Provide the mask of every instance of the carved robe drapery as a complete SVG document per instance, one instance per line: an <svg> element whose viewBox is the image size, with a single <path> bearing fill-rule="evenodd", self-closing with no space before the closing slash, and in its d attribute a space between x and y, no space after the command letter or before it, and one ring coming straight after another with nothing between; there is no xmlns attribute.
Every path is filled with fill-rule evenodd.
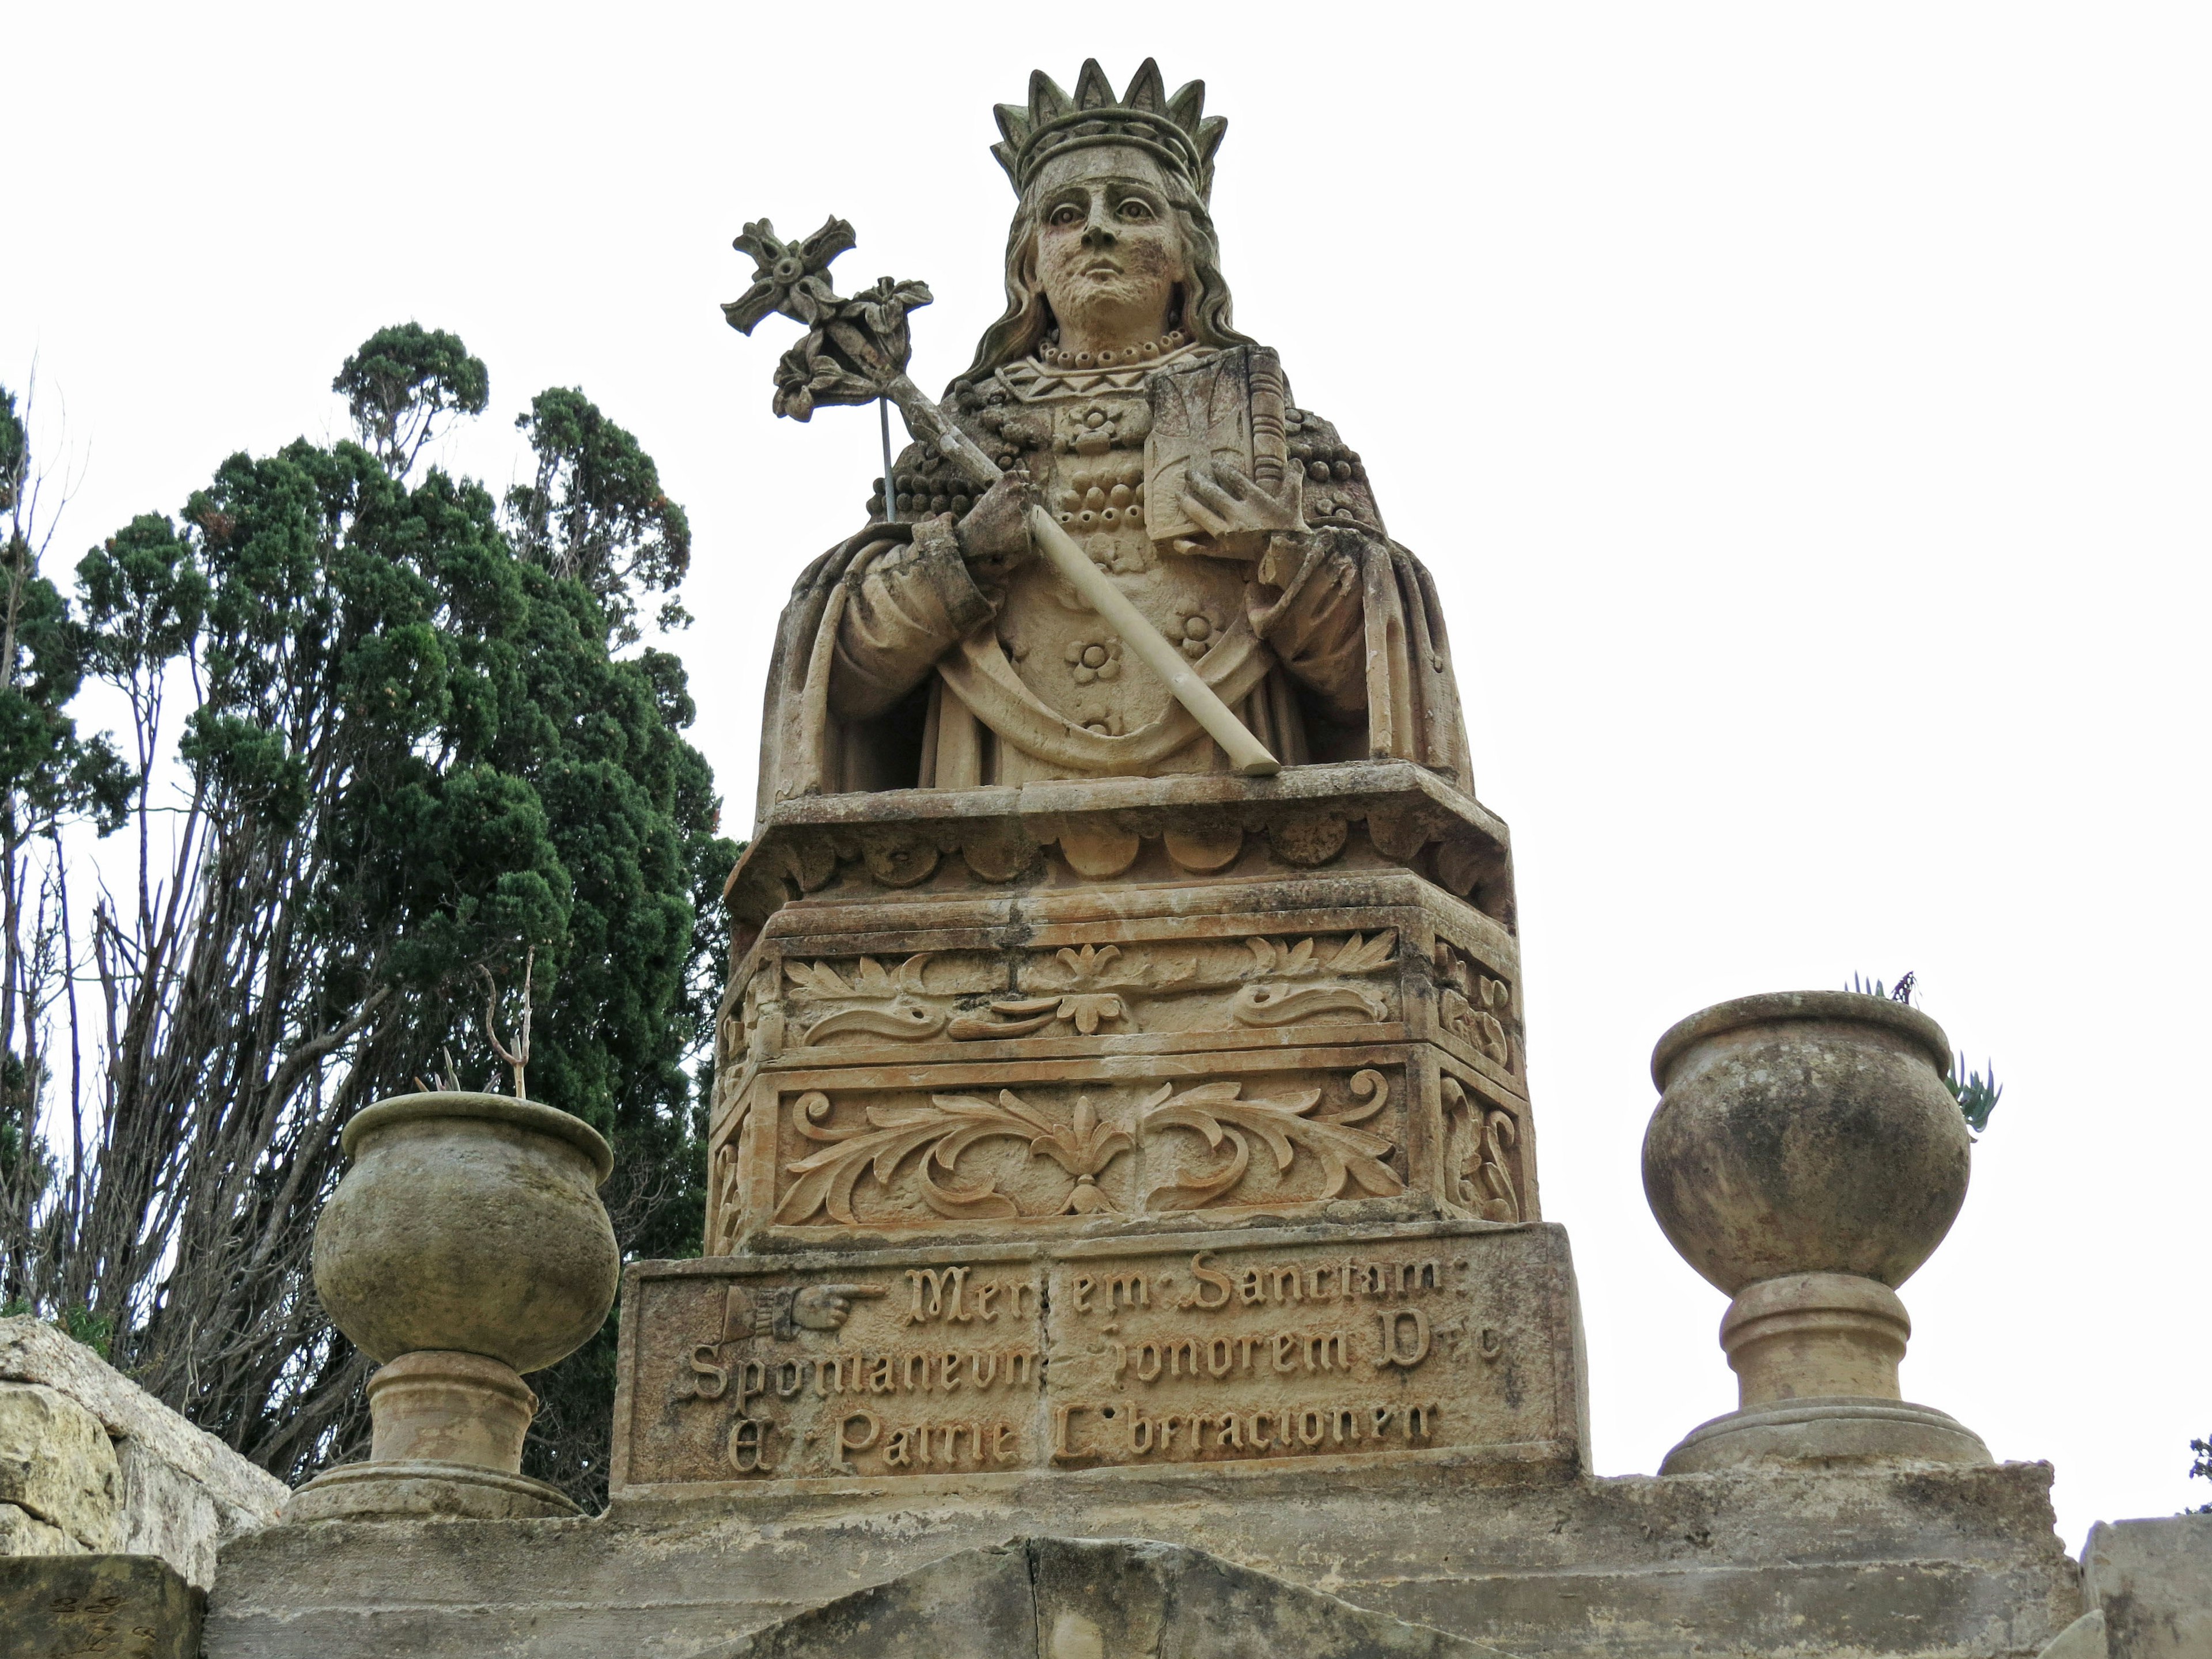
<svg viewBox="0 0 2212 1659"><path fill-rule="evenodd" d="M1054 779L1225 771L1226 760L1188 713L1039 557L994 580L965 559L950 518L967 507L966 487L937 456L913 445L893 469L903 524L875 523L813 562L797 583L780 624L767 690L759 808L801 794L917 787L956 788ZM1258 564L1211 556L1203 540L1153 544L1143 524L1144 370L1058 375L1030 362L953 390L945 407L1001 466L1026 465L1047 506L1285 764L1383 757L1413 760L1471 789L1464 726L1433 581L1414 556L1387 538L1360 465L1324 421L1293 410L1291 456L1305 472L1306 537L1285 538Z"/></svg>

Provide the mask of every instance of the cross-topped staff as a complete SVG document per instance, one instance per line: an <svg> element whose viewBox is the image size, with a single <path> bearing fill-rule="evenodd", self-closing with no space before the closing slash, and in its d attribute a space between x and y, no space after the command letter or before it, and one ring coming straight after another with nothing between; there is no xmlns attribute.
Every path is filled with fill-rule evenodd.
<svg viewBox="0 0 2212 1659"><path fill-rule="evenodd" d="M857 241L849 222L832 217L816 233L794 244L781 241L767 219L748 224L732 244L756 261L753 283L740 298L722 307L730 325L748 335L767 316L778 313L802 324L809 331L776 365L775 413L805 422L817 406L896 403L912 434L940 452L981 493L1002 480L1001 471L905 373L912 348L907 313L933 301L926 284L886 278L848 299L836 295L827 268ZM1255 776L1278 774L1280 763L1171 645L1048 514L1032 505L1026 520L1038 546L1057 570L1221 746L1237 773ZM885 512L896 513L887 410L884 417Z"/></svg>

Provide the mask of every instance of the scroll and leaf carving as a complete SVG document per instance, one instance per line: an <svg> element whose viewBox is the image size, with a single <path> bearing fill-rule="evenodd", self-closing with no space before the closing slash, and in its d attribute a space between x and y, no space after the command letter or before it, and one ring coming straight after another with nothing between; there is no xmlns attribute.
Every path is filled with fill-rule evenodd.
<svg viewBox="0 0 2212 1659"><path fill-rule="evenodd" d="M811 1045L823 1042L840 1035L861 1035L901 1041L925 1040L937 1035L946 1025L944 1012L907 1002L882 1008L854 1008L829 1015L809 1028L805 1040Z"/></svg>
<svg viewBox="0 0 2212 1659"><path fill-rule="evenodd" d="M1489 975L1465 952L1442 939L1437 943L1435 966L1439 988L1438 1018L1443 1028L1510 1075L1521 1070L1521 1035L1511 984Z"/></svg>
<svg viewBox="0 0 2212 1659"><path fill-rule="evenodd" d="M1336 1198L1350 1179L1372 1195L1393 1195L1403 1190L1405 1183L1380 1159L1393 1149L1389 1138L1356 1127L1379 1112L1389 1096L1387 1079L1378 1072L1363 1069L1350 1079L1352 1093L1369 1097L1365 1105L1330 1118L1310 1116L1320 1098L1320 1090L1301 1090L1285 1100L1238 1099L1242 1085L1233 1081L1207 1084L1176 1095L1166 1085L1145 1103L1141 1121L1146 1131L1179 1127L1201 1134L1210 1149L1231 1148L1224 1167L1191 1180L1164 1184L1147 1194L1146 1209L1172 1211L1200 1207L1241 1182L1249 1165L1252 1139L1261 1140L1272 1155L1277 1173L1287 1171L1301 1150L1319 1160L1324 1168L1322 1198Z"/></svg>
<svg viewBox="0 0 2212 1659"><path fill-rule="evenodd" d="M1079 948L1061 947L1050 958L1066 975L1067 988L1058 990L1040 985L1041 995L992 1000L985 1012L952 1019L948 1034L955 1040L986 1040L1022 1036L1060 1023L1083 1036L1095 1036L1103 1025L1122 1022L1128 1016L1129 996L1140 992L1157 993L1191 977L1195 964L1191 960L1169 961L1146 958L1114 967L1124 957L1121 946L1085 945Z"/></svg>
<svg viewBox="0 0 2212 1659"><path fill-rule="evenodd" d="M1388 1000L1372 991L1340 981L1297 987L1279 982L1325 975L1341 977L1378 973L1388 965L1397 941L1395 930L1384 930L1370 940L1353 933L1324 964L1316 957L1316 941L1310 937L1292 945L1261 937L1247 940L1257 961L1257 978L1239 991L1232 1004L1232 1016L1241 1024L1271 1026L1286 1024L1334 1013L1349 1013L1364 1021L1381 1021L1389 1016Z"/></svg>
<svg viewBox="0 0 2212 1659"><path fill-rule="evenodd" d="M930 953L911 956L893 972L869 956L858 958L849 983L826 963L786 962L784 970L796 989L816 998L848 1000L854 1004L817 1019L806 1028L802 1042L813 1046L841 1035L857 1035L901 1041L927 1040L944 1030L947 1012L927 999L922 977Z"/></svg>
<svg viewBox="0 0 2212 1659"><path fill-rule="evenodd" d="M1312 1022L1380 1023L1391 1018L1392 1000L1383 988L1357 982L1388 975L1396 952L1397 933L1386 928L1370 937L1356 933L1332 943L1319 938L1246 939L1249 959L1216 949L1210 957L1188 946L1086 945L1036 953L1019 961L1012 975L1018 994L947 988L960 976L950 963L933 989L927 981L933 953L919 953L893 969L864 956L842 974L831 963L790 961L785 966L804 1046L869 1042L1000 1041L1034 1036L1094 1036L1147 1029L1277 1027ZM1228 998L1211 1006L1191 999L1226 992Z"/></svg>
<svg viewBox="0 0 2212 1659"><path fill-rule="evenodd" d="M733 1134L720 1145L710 1156L709 1164L715 1225L708 1243L712 1253L726 1253L735 1247L744 1227L743 1188L738 1137Z"/></svg>
<svg viewBox="0 0 2212 1659"><path fill-rule="evenodd" d="M854 1188L865 1175L885 1187L902 1164L918 1152L921 1197L939 1215L975 1218L1012 1218L1023 1213L1012 1198L999 1191L991 1177L967 1186L939 1184L937 1174L951 1175L962 1154L981 1141L1000 1136L1028 1140L1033 1153L1049 1157L1076 1181L1074 1189L1057 1213L1086 1213L1113 1206L1095 1187L1095 1177L1114 1157L1135 1144L1127 1133L1102 1123L1086 1096L1079 1098L1071 1123L1055 1126L1008 1091L1000 1091L995 1102L969 1096L934 1095L928 1108L868 1108L866 1128L841 1133L816 1128L831 1109L827 1096L812 1091L796 1101L793 1125L807 1139L823 1143L823 1149L788 1165L788 1172L800 1176L778 1205L777 1222L803 1222L821 1210L842 1224L859 1224L852 1204Z"/></svg>
<svg viewBox="0 0 2212 1659"><path fill-rule="evenodd" d="M859 1126L828 1128L833 1103L822 1091L807 1091L792 1103L791 1128L819 1148L786 1164L784 1173L795 1178L775 1206L775 1223L863 1224L854 1206L855 1191L865 1180L887 1194L904 1170L912 1172L914 1194L935 1214L954 1218L997 1220L1125 1212L1097 1182L1116 1158L1133 1152L1163 1158L1176 1176L1151 1188L1135 1207L1140 1214L1199 1209L1235 1192L1250 1170L1255 1142L1264 1147L1278 1178L1304 1158L1316 1167L1298 1202L1338 1198L1350 1185L1370 1195L1388 1196L1404 1191L1404 1180L1384 1160L1395 1148L1391 1138L1360 1126L1378 1115L1390 1097L1384 1074L1367 1068L1347 1080L1354 1103L1328 1115L1318 1115L1320 1088L1297 1088L1279 1097L1244 1098L1240 1081L1214 1081L1182 1091L1164 1084L1121 1122L1103 1116L1089 1095L1079 1095L1068 1117L1057 1120L1007 1088L988 1099L980 1095L932 1094L927 1105L870 1105ZM1050 1188L1042 1203L1026 1182L1020 1196L1000 1188L1005 1169L961 1171L963 1156L992 1139L1026 1142L1030 1157L1050 1160L1068 1179L1065 1188ZM1194 1133L1219 1160L1194 1174L1183 1173L1170 1134L1174 1130Z"/></svg>
<svg viewBox="0 0 2212 1659"><path fill-rule="evenodd" d="M1446 1076L1441 1083L1445 1113L1451 1121L1452 1159L1449 1177L1453 1200L1483 1220L1513 1222L1523 1219L1511 1154L1520 1138L1513 1115L1474 1097L1456 1079Z"/></svg>

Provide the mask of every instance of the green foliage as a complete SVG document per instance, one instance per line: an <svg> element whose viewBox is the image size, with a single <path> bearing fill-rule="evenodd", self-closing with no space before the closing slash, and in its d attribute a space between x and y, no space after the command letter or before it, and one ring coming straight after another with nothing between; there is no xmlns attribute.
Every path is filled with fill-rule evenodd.
<svg viewBox="0 0 2212 1659"><path fill-rule="evenodd" d="M1846 988L1855 994L1868 995L1910 1006L1913 1003L1916 975L1909 971L1899 980L1893 991L1887 988L1881 980L1864 980L1855 971L1850 983Z"/></svg>
<svg viewBox="0 0 2212 1659"><path fill-rule="evenodd" d="M64 1310L53 1323L66 1335L91 1350L104 1360L109 1359L114 1324L110 1318L96 1316L82 1308L72 1308Z"/></svg>
<svg viewBox="0 0 2212 1659"><path fill-rule="evenodd" d="M0 514L15 511L29 463L29 441L27 428L18 412L15 394L0 386Z"/></svg>
<svg viewBox="0 0 2212 1659"><path fill-rule="evenodd" d="M47 1322L67 1336L94 1352L103 1360L109 1359L112 1332L112 1321L94 1316L82 1308L71 1308ZM0 1303L0 1319L33 1315L36 1310L27 1298L16 1297Z"/></svg>
<svg viewBox="0 0 2212 1659"><path fill-rule="evenodd" d="M1985 1131L1990 1116L2001 1097L2003 1087L1995 1080L1993 1066L1985 1060L1985 1072L1968 1073L1966 1055L1961 1051L1945 1082L1959 1105L1971 1129L1977 1134Z"/></svg>
<svg viewBox="0 0 2212 1659"><path fill-rule="evenodd" d="M112 672L193 641L205 690L186 720L179 751L219 817L311 838L325 875L311 896L314 925L383 941L374 962L340 948L327 961L334 1006L386 981L405 991L406 1065L444 1043L491 1079L473 988L477 964L518 972L525 946L538 946L543 975L532 1092L622 1137L680 1111L689 1089L680 1066L695 1035L672 1018L692 951L698 848L711 866L732 854L714 835L718 805L705 761L679 734L694 716L680 662L664 652L613 657L610 601L622 598L626 569L594 565L599 587L514 556L487 491L435 471L412 486L359 447L296 442L267 459L234 455L185 507L182 532L143 517L81 567L82 590ZM348 362L340 389L373 388L380 429L419 434L439 410L482 406L483 368L453 337L408 326L380 331ZM598 475L574 452L611 453L659 498L653 462L576 394L558 392L537 401L562 415L532 433L568 447L539 469L588 482ZM604 548L632 519L621 506L587 513L586 541ZM681 529L681 509L661 499L658 514Z"/></svg>
<svg viewBox="0 0 2212 1659"><path fill-rule="evenodd" d="M47 1191L54 1174L52 1159L34 1130L42 1067L10 1051L0 1058L0 1192L7 1192L27 1208L39 1202Z"/></svg>
<svg viewBox="0 0 2212 1659"><path fill-rule="evenodd" d="M657 468L631 434L606 418L579 390L554 388L539 394L515 424L527 434L538 463L532 483L510 489L505 505L516 549L522 556L561 576L579 580L608 611L620 643L638 639L632 587L664 594L674 589L689 569L691 536L685 514L661 491ZM662 605L657 620L665 629L687 623L690 618L672 598Z"/></svg>
<svg viewBox="0 0 2212 1659"><path fill-rule="evenodd" d="M1990 1120L2003 1090L1995 1079L1993 1066L1985 1060L1984 1072L1970 1073L1965 1052L1961 1050L1942 1081L1959 1105L1970 1130L1977 1136L1986 1130ZM1915 975L1909 971L1899 978L1893 990L1886 990L1881 980L1866 980L1855 972L1846 990L1912 1006L1915 1000Z"/></svg>
<svg viewBox="0 0 2212 1659"><path fill-rule="evenodd" d="M53 584L40 574L38 551L27 519L33 483L28 436L12 392L0 386L0 513L8 516L0 526L0 793L6 797L5 822L0 831L9 843L46 831L62 815L84 811L107 830L119 824L132 781L129 769L105 738L81 738L65 708L82 684L88 665L88 637Z"/></svg>
<svg viewBox="0 0 2212 1659"><path fill-rule="evenodd" d="M166 516L144 514L82 559L77 568L79 607L87 629L89 664L94 672L120 685L138 682L191 648L204 617L209 587L191 549Z"/></svg>
<svg viewBox="0 0 2212 1659"><path fill-rule="evenodd" d="M2190 1440L2190 1449L2196 1455L2189 1473L2189 1477L2212 1480L2212 1437ZM2187 1512L2212 1514L2212 1504L2206 1504Z"/></svg>
<svg viewBox="0 0 2212 1659"><path fill-rule="evenodd" d="M441 331L426 331L412 321L378 331L343 364L331 389L344 396L361 440L397 477L410 473L422 450L453 414L481 415L489 400L489 374L483 362L470 355L459 337Z"/></svg>
<svg viewBox="0 0 2212 1659"><path fill-rule="evenodd" d="M111 928L100 962L106 1005L131 1024L86 1071L104 1093L94 1172L58 1184L82 1212L0 1241L0 1264L40 1306L80 1308L80 1328L173 1406L293 1481L359 1447L361 1361L324 1322L306 1271L313 1212L337 1176L337 1132L351 1110L454 1065L463 1088L505 1086L483 1027L484 969L512 996L535 950L531 1095L592 1122L617 1155L606 1196L626 1254L696 1254L704 1214L703 1097L691 1065L707 1046L726 937L718 886L733 860L708 766L683 735L696 716L681 662L663 650L615 654L635 638L634 589L672 590L689 562L689 526L635 439L574 390L544 393L526 418L538 485L511 496L507 525L488 489L414 462L446 419L485 407L489 375L458 338L410 325L379 331L337 377L363 440L230 456L175 516L141 514L83 557L74 614L50 583L20 582L21 718L0 703L0 742L14 799L88 805L102 817L158 811L112 751L78 743L61 711L88 674L124 692L137 726L141 778L183 776L187 800L161 836L183 849L139 889L181 896ZM580 1354L532 1380L548 1407L530 1443L530 1469L587 1501L604 1493L611 1395L612 1324ZM37 1150L0 1140L1 1166Z"/></svg>

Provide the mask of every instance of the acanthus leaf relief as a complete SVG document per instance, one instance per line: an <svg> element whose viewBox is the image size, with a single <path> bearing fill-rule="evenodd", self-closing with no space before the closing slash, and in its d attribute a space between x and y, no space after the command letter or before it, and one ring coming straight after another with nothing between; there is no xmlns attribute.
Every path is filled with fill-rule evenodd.
<svg viewBox="0 0 2212 1659"><path fill-rule="evenodd" d="M927 1000L922 975L930 953L909 957L893 975L872 957L859 957L849 984L828 963L786 961L785 972L798 990L824 999L854 1000L858 1005L828 1014L810 1025L801 1041L812 1046L844 1033L904 1041L923 1040L937 1035L945 1025L946 1013Z"/></svg>
<svg viewBox="0 0 2212 1659"><path fill-rule="evenodd" d="M953 1018L947 1034L955 1040L991 1040L1024 1036L1060 1023L1085 1036L1096 1035L1103 1025L1121 1023L1128 1017L1130 993L1163 990L1192 976L1195 963L1188 959L1162 963L1146 959L1116 971L1113 964L1124 955L1119 946L1085 944L1079 948L1060 947L1051 957L1069 981L1065 990L1040 986L1041 994L1024 998L994 999L985 1012Z"/></svg>
<svg viewBox="0 0 2212 1659"><path fill-rule="evenodd" d="M1512 1222L1523 1218L1510 1156L1520 1138L1513 1115L1470 1093L1458 1080L1448 1076L1442 1079L1441 1092L1454 1148L1450 1170L1451 1199L1472 1214L1483 1220Z"/></svg>
<svg viewBox="0 0 2212 1659"><path fill-rule="evenodd" d="M1515 1011L1512 985L1488 975L1465 952L1443 940L1437 941L1434 967L1439 985L1439 1020L1445 1032L1455 1036L1510 1076L1521 1072L1520 1022Z"/></svg>
<svg viewBox="0 0 2212 1659"><path fill-rule="evenodd" d="M1368 1097L1367 1103L1329 1119L1308 1116L1320 1099L1320 1090L1299 1090L1285 1100L1238 1099L1242 1085L1232 1081L1207 1084L1176 1095L1165 1085L1145 1103L1141 1121L1146 1128L1183 1127L1201 1134L1210 1149L1231 1148L1223 1168L1194 1179L1155 1188L1146 1199L1146 1209L1172 1211L1200 1207L1237 1185L1250 1165L1250 1137L1261 1140L1273 1156L1277 1174L1287 1171L1301 1148L1320 1159L1325 1170L1321 1199L1336 1198L1350 1179L1372 1195L1389 1196L1404 1190L1403 1180L1379 1159L1392 1150L1393 1142L1382 1135L1356 1127L1379 1112L1389 1096L1387 1079L1377 1071L1362 1070L1349 1080L1353 1094Z"/></svg>
<svg viewBox="0 0 2212 1659"><path fill-rule="evenodd" d="M1258 937L1246 941L1257 960L1256 978L1239 990L1232 1004L1232 1016L1240 1024L1279 1026L1338 1013L1350 1013L1363 1022L1380 1022L1389 1016L1388 1000L1374 992L1343 982L1286 987L1274 981L1331 975L1339 978L1380 972L1388 965L1397 939L1395 930L1384 930L1370 941L1356 932L1349 937L1324 966L1316 958L1316 940L1309 938L1291 945Z"/></svg>
<svg viewBox="0 0 2212 1659"><path fill-rule="evenodd" d="M919 1218L906 1193L935 1215L957 1219L1003 1220L1126 1213L1165 1213L1199 1208L1235 1194L1252 1169L1254 1143L1264 1147L1276 1180L1241 1208L1328 1201L1354 1187L1370 1196L1402 1193L1404 1179L1384 1161L1395 1148L1391 1138L1361 1126L1381 1112L1391 1096L1389 1079L1367 1068L1347 1079L1353 1102L1328 1115L1316 1115L1322 1089L1292 1089L1279 1097L1243 1098L1240 1081L1210 1082L1182 1091L1163 1084L1121 1122L1103 1115L1089 1094L1080 1093L1065 1120L1052 1116L1008 1088L994 1095L932 1094L927 1105L867 1105L859 1126L826 1127L835 1110L829 1095L810 1091L791 1102L790 1129L819 1148L784 1164L783 1174L795 1178L775 1206L777 1224L868 1224L855 1209L855 1192L864 1180L912 1218ZM963 1156L992 1139L1025 1141L1030 1159L1048 1159L1067 1179L1039 1188L1032 1168L960 1170ZM1118 1158L1132 1152L1165 1160L1170 1176L1132 1206L1110 1195L1098 1182ZM1193 1133L1204 1144L1200 1168L1188 1170L1171 1131ZM1280 1190L1303 1155L1314 1170L1291 1195ZM911 1171L912 1187L893 1189L902 1171Z"/></svg>
<svg viewBox="0 0 2212 1659"><path fill-rule="evenodd" d="M843 975L830 963L788 961L783 966L799 1017L801 1046L887 1041L1002 1041L1034 1036L1093 1036L1150 1029L1208 1029L1216 1024L1267 1028L1312 1022L1366 1024L1389 1020L1393 1001L1384 990L1352 982L1389 972L1398 939L1394 929L1370 937L1354 933L1330 947L1314 936L1291 941L1255 937L1243 942L1249 960L1223 949L1204 957L1189 949L1084 944L1034 954L1017 966L1012 993L945 988L942 981L960 977L957 967L941 975L936 989L924 981L933 953L916 954L894 970L865 956ZM1225 1003L1204 1004L1205 993L1231 993Z"/></svg>

